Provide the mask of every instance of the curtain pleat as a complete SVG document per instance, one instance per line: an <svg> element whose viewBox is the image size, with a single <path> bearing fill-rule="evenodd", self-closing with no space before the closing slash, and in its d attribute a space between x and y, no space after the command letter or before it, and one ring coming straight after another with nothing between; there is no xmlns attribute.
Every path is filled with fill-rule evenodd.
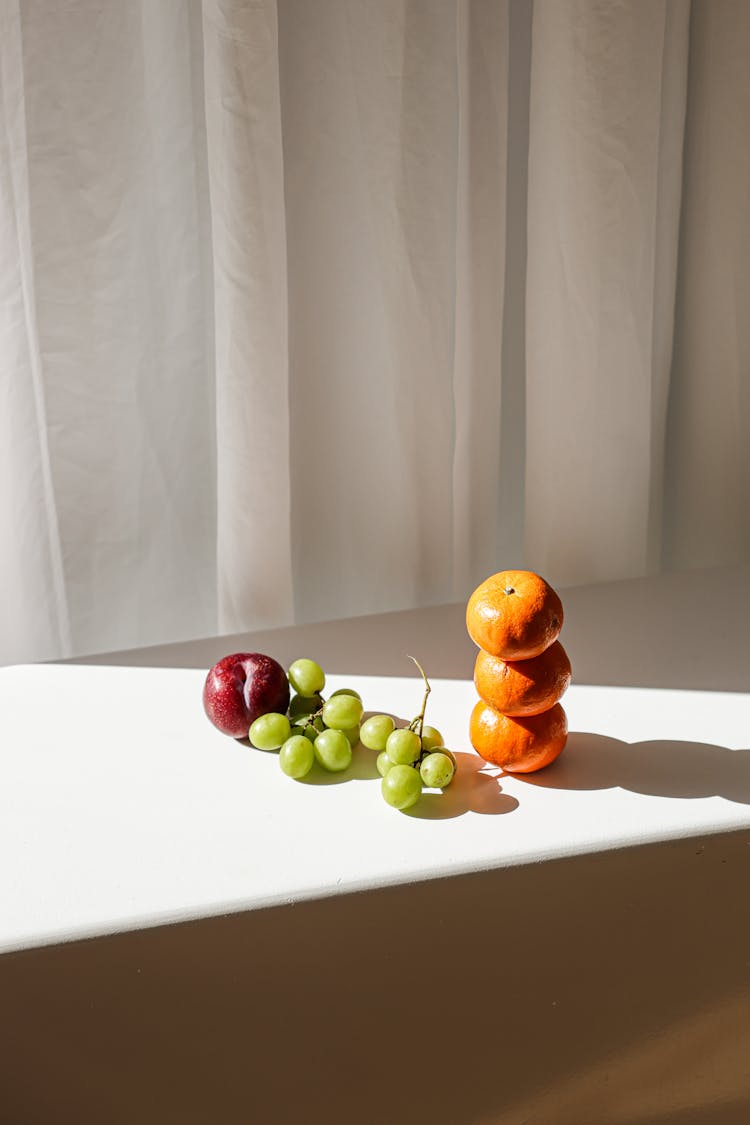
<svg viewBox="0 0 750 1125"><path fill-rule="evenodd" d="M19 224L18 253L3 254L0 268L10 301L23 300L27 316L0 350L3 375L13 396L6 417L14 435L5 450L12 493L2 511L3 563L25 577L3 585L3 651L7 659L44 658L211 632L216 628L213 420L213 375L206 370L204 339L211 310L205 306L202 250L205 224L195 168L206 163L204 134L195 121L194 79L203 70L190 7L183 2L75 5L28 0L20 5L15 42L3 38L2 103L19 124L0 174L25 177L24 194L2 209ZM31 486L40 491L18 510L16 497ZM35 413L23 404L34 388Z"/></svg>
<svg viewBox="0 0 750 1125"><path fill-rule="evenodd" d="M0 264L0 505L2 544L0 555L0 603L3 609L0 625L0 657L22 661L50 653L63 656L73 653L55 493L49 447L50 442L42 361L39 344L36 287L29 196L29 167L20 4L16 1L0 9Z"/></svg>
<svg viewBox="0 0 750 1125"><path fill-rule="evenodd" d="M523 290L515 283L525 270L524 224L519 222L513 206L525 207L525 184L521 194L513 190L519 174L525 174L525 134L517 139L512 133L512 117L518 101L528 103L528 85L521 85L519 100L510 72L523 52L520 42L510 56L512 2L459 3L457 24L458 106L455 338L453 361L453 393L455 416L453 460L453 516L451 532L454 570L451 596L460 599L478 574L488 574L497 568L497 558L521 556L522 538L524 432L522 403L513 400L515 386L523 385ZM502 424L515 413L517 424L511 431ZM508 159L510 145L523 159Z"/></svg>
<svg viewBox="0 0 750 1125"><path fill-rule="evenodd" d="M249 5L231 0L206 0L204 7L204 40L215 320L217 534L218 632L238 632L250 622L258 627L291 622L292 604L287 256L279 75L278 19L275 0Z"/></svg>
<svg viewBox="0 0 750 1125"><path fill-rule="evenodd" d="M717 566L747 561L750 553L750 249L750 5L740 0L696 0L693 7L680 270L676 319L675 354L670 391L664 565L676 569Z"/></svg>
<svg viewBox="0 0 750 1125"><path fill-rule="evenodd" d="M562 584L636 576L654 564L650 522L652 481L660 481L664 454L664 400L669 377L681 186L680 176L688 48L689 4L667 0L645 4L592 4L576 0L542 0L533 6L528 216L527 339L526 554L536 567Z"/></svg>
<svg viewBox="0 0 750 1125"><path fill-rule="evenodd" d="M561 586L750 558L750 337L744 310L750 289L749 8L738 0L315 0L136 0L132 3L0 0L0 661L43 659L275 625L459 600L495 568L528 565Z"/></svg>

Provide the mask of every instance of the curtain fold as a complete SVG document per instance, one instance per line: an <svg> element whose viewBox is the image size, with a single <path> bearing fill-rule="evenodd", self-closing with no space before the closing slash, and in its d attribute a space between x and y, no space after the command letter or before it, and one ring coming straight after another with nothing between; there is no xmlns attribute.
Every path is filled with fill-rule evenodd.
<svg viewBox="0 0 750 1125"><path fill-rule="evenodd" d="M664 451L664 404L670 373L688 51L689 4L665 0L644 5L537 2L534 8L530 124L527 305L527 420L526 543L528 556L560 582L571 583L635 576L652 568L656 552L650 518L652 491L660 491Z"/></svg>
<svg viewBox="0 0 750 1125"><path fill-rule="evenodd" d="M1 175L24 189L13 198L3 197L3 231L18 230L18 245L3 249L0 265L9 333L0 343L0 367L7 392L3 421L13 435L3 448L6 466L1 527L3 570L17 576L3 581L2 656L6 661L49 658L216 629L215 492L212 407L214 378L207 372L204 342L212 311L204 296L205 213L197 169L206 166L203 98L195 99L196 74L202 82L201 44L188 6L180 0L120 5L100 1L79 5L26 0L15 9L14 37L3 36L2 105L6 130ZM25 317L12 317L13 303L23 301Z"/></svg>
<svg viewBox="0 0 750 1125"><path fill-rule="evenodd" d="M384 4L290 1L280 5L280 51L288 253L292 503L295 610L298 619L321 619L437 601L451 589L453 394L457 164L456 6L451 0L422 4L392 0Z"/></svg>
<svg viewBox="0 0 750 1125"><path fill-rule="evenodd" d="M522 75L520 86L515 77L519 59L528 66L528 39L510 27L515 7L509 2L459 3L457 24L458 110L455 311L453 382L454 433L452 503L453 598L461 599L477 573L492 574L498 558L522 556L522 531L520 489L523 479L523 279L525 267L525 181L526 128L516 137L514 128L518 107L528 101L528 72ZM511 144L519 159L507 160ZM515 416L515 428L502 424Z"/></svg>
<svg viewBox="0 0 750 1125"><path fill-rule="evenodd" d="M287 624L293 619L290 505L290 434L286 231L279 75L278 17L275 0L263 0L253 5L207 0L203 5L207 124L215 320L217 532L216 537L218 614L215 629L219 632L237 632L251 622L258 627Z"/></svg>
<svg viewBox="0 0 750 1125"><path fill-rule="evenodd" d="M741 0L703 0L694 4L692 27L680 271L676 314L675 357L670 393L665 521L664 565L677 569L738 563L750 558L750 320L747 311L750 306L750 146L748 136L750 117L750 7Z"/></svg>
<svg viewBox="0 0 750 1125"><path fill-rule="evenodd" d="M749 12L740 0L363 0L165 0L159 2L0 0L0 661L45 659L300 621L460 600L494 568L528 565L561 586L750 558L750 340L743 312L750 289Z"/></svg>
<svg viewBox="0 0 750 1125"><path fill-rule="evenodd" d="M28 659L45 652L64 656L73 653L63 568L58 517L50 456L45 392L38 334L36 289L30 216L28 143L23 87L24 79L20 2L7 4L0 12L0 260L4 264L0 272L0 385L2 393L0 416L0 512L2 516L2 550L0 554L0 586L3 609L0 654L7 659Z"/></svg>

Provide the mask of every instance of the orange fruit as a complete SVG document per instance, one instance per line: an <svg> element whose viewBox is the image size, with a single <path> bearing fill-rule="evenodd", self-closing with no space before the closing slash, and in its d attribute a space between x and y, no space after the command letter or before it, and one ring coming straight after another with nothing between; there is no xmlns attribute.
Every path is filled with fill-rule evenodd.
<svg viewBox="0 0 750 1125"><path fill-rule="evenodd" d="M547 766L557 758L565 746L567 735L567 717L560 703L537 715L521 717L512 717L501 714L480 699L473 709L470 721L470 738L475 751L487 761L511 773L530 773Z"/></svg>
<svg viewBox="0 0 750 1125"><path fill-rule="evenodd" d="M504 660L526 660L537 656L555 642L563 625L563 607L559 596L543 578L529 571L507 570L491 576L479 585L469 598L466 614L467 631L478 647Z"/></svg>
<svg viewBox="0 0 750 1125"><path fill-rule="evenodd" d="M478 693L482 700L496 710L510 716L525 716L538 714L552 707L563 695L571 681L571 664L560 641L556 641L537 657L518 661L505 661L482 650L478 654L475 665L474 682Z"/></svg>

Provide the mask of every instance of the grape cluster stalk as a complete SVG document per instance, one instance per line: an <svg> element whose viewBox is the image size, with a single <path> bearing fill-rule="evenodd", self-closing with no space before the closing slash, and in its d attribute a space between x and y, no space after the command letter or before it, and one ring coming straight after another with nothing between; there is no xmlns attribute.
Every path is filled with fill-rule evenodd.
<svg viewBox="0 0 750 1125"><path fill-rule="evenodd" d="M382 777L381 790L384 801L395 808L405 811L417 804L425 787L443 789L452 783L456 770L456 757L445 745L441 731L424 723L427 703L432 688L420 663L414 657L410 657L421 673L425 686L421 712L404 728L396 728L392 717L384 715L374 716L363 725L362 743L378 751L377 768ZM372 734L365 727L377 721Z"/></svg>

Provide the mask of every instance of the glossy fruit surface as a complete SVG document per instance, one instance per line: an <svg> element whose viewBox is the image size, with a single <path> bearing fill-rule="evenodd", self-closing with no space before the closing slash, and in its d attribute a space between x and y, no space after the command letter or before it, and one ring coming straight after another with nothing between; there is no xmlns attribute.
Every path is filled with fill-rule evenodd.
<svg viewBox="0 0 750 1125"><path fill-rule="evenodd" d="M315 757L322 767L330 771L337 772L344 770L352 763L352 748L349 741L343 732L331 729L326 729L317 736L314 745L314 751Z"/></svg>
<svg viewBox="0 0 750 1125"><path fill-rule="evenodd" d="M291 726L287 716L276 712L270 712L258 717L251 725L249 729L249 739L253 746L261 750L270 751L279 749L291 735Z"/></svg>
<svg viewBox="0 0 750 1125"><path fill-rule="evenodd" d="M405 728L400 728L393 731L388 737L385 749L393 764L410 765L418 759L421 751L421 741L414 731Z"/></svg>
<svg viewBox="0 0 750 1125"><path fill-rule="evenodd" d="M325 673L318 663L308 658L301 658L294 661L288 671L288 679L294 691L303 696L313 696L322 692L325 685Z"/></svg>
<svg viewBox="0 0 750 1125"><path fill-rule="evenodd" d="M505 661L482 650L478 653L474 673L474 683L480 698L496 710L511 716L535 715L549 709L561 698L571 682L571 664L560 641L556 641L537 657L519 661Z"/></svg>
<svg viewBox="0 0 750 1125"><path fill-rule="evenodd" d="M222 732L236 738L246 737L250 726L260 715L270 712L286 713L289 704L290 690L286 672L279 663L267 655L256 653L238 653L228 655L214 665L208 672L203 688L203 706L208 719Z"/></svg>
<svg viewBox="0 0 750 1125"><path fill-rule="evenodd" d="M400 764L394 764L385 774L381 783L381 790L384 800L391 806L400 810L405 810L416 804L422 793L422 781L419 771L411 766Z"/></svg>
<svg viewBox="0 0 750 1125"><path fill-rule="evenodd" d="M384 777L387 772L392 768L394 764L389 757L386 751L384 750L379 752L376 759L376 767L381 777Z"/></svg>
<svg viewBox="0 0 750 1125"><path fill-rule="evenodd" d="M327 727L339 730L347 730L359 725L363 712L362 701L354 696L347 694L341 694L329 699L324 705L322 711L322 718Z"/></svg>
<svg viewBox="0 0 750 1125"><path fill-rule="evenodd" d="M281 769L288 777L299 779L307 775L312 767L314 759L314 751L312 743L305 736L293 735L281 746L279 754L279 761Z"/></svg>
<svg viewBox="0 0 750 1125"><path fill-rule="evenodd" d="M446 754L439 750L430 753L422 759L420 766L420 773L423 783L430 788L445 788L452 781L455 771L454 761Z"/></svg>
<svg viewBox="0 0 750 1125"><path fill-rule="evenodd" d="M473 709L470 720L470 740L477 753L487 761L511 773L522 773L533 772L552 763L564 749L567 737L567 717L560 703L537 715L524 717L513 717L501 714L480 699Z"/></svg>
<svg viewBox="0 0 750 1125"><path fill-rule="evenodd" d="M475 644L489 654L508 660L525 660L537 656L556 641L563 624L563 609L561 599L548 583L538 575L528 571L507 570L491 576L478 586L469 598L466 613L467 630Z"/></svg>
<svg viewBox="0 0 750 1125"><path fill-rule="evenodd" d="M388 737L395 730L395 723L391 715L375 714L366 719L362 724L360 735L362 743L365 747L379 752L384 751Z"/></svg>
<svg viewBox="0 0 750 1125"><path fill-rule="evenodd" d="M427 725L423 725L421 731L422 750L426 753L444 746L444 740L442 734L437 728Z"/></svg>

